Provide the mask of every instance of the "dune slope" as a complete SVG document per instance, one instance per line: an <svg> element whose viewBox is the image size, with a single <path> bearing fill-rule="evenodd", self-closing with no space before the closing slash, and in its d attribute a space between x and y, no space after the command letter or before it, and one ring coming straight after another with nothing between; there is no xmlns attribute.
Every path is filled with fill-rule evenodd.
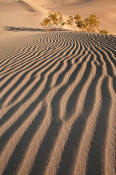
<svg viewBox="0 0 116 175"><path fill-rule="evenodd" d="M104 29L104 28L108 30L110 33L115 34L116 34L116 1L114 0L56 0L54 3L54 0L23 0L28 3L37 9L37 7L41 7L46 10L50 10L49 9L58 11L58 10L62 12L65 16L66 17L70 16L70 15L74 16L74 15L79 13L83 18L87 17L91 14L95 14L99 17L101 22L101 26L100 27Z"/></svg>
<svg viewBox="0 0 116 175"><path fill-rule="evenodd" d="M48 10L50 10L61 11L63 14L65 19L66 19L71 15L75 16L74 15L79 13L83 18L87 17L91 14L95 14L100 18L101 24L100 28L103 29L107 29L110 33L115 34L116 34L116 1L114 0L63 0L56 0L54 4L54 0L23 0L19 1L13 0L0 0L0 37L1 35L1 30L3 30L4 26L25 27L35 27L37 28L42 26L40 24L42 20L47 14Z"/></svg>
<svg viewBox="0 0 116 175"><path fill-rule="evenodd" d="M5 25L6 26L23 27L40 27L40 23L42 19L43 16L44 18L45 11L44 9L38 6L36 11L36 9L35 6L31 5L30 4L23 1L13 1L15 0L8 1L10 0L2 1L4 0L0 1L0 29L4 30Z"/></svg>
<svg viewBox="0 0 116 175"><path fill-rule="evenodd" d="M0 40L0 175L6 175L10 174L21 175L108 175L115 175L116 165L116 107L116 43L116 37L74 32L44 32L46 33L29 34L18 37L14 37Z"/></svg>

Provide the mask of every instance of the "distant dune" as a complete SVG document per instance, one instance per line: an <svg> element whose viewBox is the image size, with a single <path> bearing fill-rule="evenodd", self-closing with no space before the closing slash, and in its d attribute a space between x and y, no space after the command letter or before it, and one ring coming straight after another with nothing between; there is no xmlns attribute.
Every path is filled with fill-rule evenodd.
<svg viewBox="0 0 116 175"><path fill-rule="evenodd" d="M105 36L75 32L68 32L47 32L36 34L27 34L17 37L8 38L0 40L0 175L84 175L115 175L116 162L115 158L116 154L116 105L116 43L116 37L110 36Z"/></svg>
<svg viewBox="0 0 116 175"><path fill-rule="evenodd" d="M6 0L8 1L0 1L0 27L2 30L4 26L25 27L40 27L40 22L44 16L46 10L40 7L37 8L38 10L29 4L22 1L20 2L14 1L10 1Z"/></svg>
<svg viewBox="0 0 116 175"><path fill-rule="evenodd" d="M70 15L74 15L78 13L84 17L86 17L93 13L100 17L101 23L101 28L106 29L112 34L116 34L116 1L114 0L56 0L54 4L54 0L23 0L19 1L13 0L0 0L0 29L2 26L29 27L41 27L40 23L50 9L53 10L60 11L64 14L65 18L69 16Z"/></svg>
<svg viewBox="0 0 116 175"><path fill-rule="evenodd" d="M48 9L53 9L62 11L64 15L68 16L70 15L74 15L77 13L81 14L84 17L86 17L93 13L100 17L101 21L101 27L105 28L110 32L114 34L116 34L116 1L114 0L55 0L55 3L54 0L23 0L27 2L27 3L29 2L37 7L41 7L40 6L47 10Z"/></svg>

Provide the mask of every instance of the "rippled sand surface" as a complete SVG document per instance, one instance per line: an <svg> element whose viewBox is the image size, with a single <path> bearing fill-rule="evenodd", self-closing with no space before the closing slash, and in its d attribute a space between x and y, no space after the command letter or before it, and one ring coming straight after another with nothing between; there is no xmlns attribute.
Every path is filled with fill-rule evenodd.
<svg viewBox="0 0 116 175"><path fill-rule="evenodd" d="M41 32L29 34L0 39L0 175L86 175L115 175L116 171L116 97L116 36L107 36L77 32L64 31L54 32Z"/></svg>

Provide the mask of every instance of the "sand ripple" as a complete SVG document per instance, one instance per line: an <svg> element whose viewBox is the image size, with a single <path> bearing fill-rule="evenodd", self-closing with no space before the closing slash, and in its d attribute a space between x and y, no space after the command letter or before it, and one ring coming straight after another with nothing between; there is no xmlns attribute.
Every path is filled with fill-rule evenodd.
<svg viewBox="0 0 116 175"><path fill-rule="evenodd" d="M116 171L116 84L116 37L74 32L51 32L47 33L31 34L18 38L6 39L0 42L0 175L49 175L115 175Z"/></svg>

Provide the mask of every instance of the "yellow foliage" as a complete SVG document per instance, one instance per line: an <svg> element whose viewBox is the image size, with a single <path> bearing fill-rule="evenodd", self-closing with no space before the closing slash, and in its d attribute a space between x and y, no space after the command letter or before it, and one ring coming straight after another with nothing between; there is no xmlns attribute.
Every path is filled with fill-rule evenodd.
<svg viewBox="0 0 116 175"><path fill-rule="evenodd" d="M74 24L74 18L71 16L70 15L66 22L67 25L73 26Z"/></svg>
<svg viewBox="0 0 116 175"><path fill-rule="evenodd" d="M75 20L75 22L80 22L81 20L81 16L78 14L76 14L74 18Z"/></svg>
<svg viewBox="0 0 116 175"><path fill-rule="evenodd" d="M108 33L108 31L104 29L103 30L99 30L99 33L102 34L107 35Z"/></svg>
<svg viewBox="0 0 116 175"><path fill-rule="evenodd" d="M48 17L43 19L41 23L42 26L57 27L61 27L65 24L69 25L74 28L75 28L75 26L80 30L86 32L95 32L103 34L108 34L108 31L106 30L100 30L99 27L100 21L98 17L94 14L92 14L88 17L84 19L82 19L82 17L78 14L77 14L73 17L74 16L69 16L69 17L66 21L65 23L63 17L63 16L61 12L59 12L49 11L48 13Z"/></svg>
<svg viewBox="0 0 116 175"><path fill-rule="evenodd" d="M51 26L51 22L49 18L44 18L41 23L42 26L49 26L47 25Z"/></svg>
<svg viewBox="0 0 116 175"><path fill-rule="evenodd" d="M62 12L58 12L50 11L48 13L48 17L43 19L42 23L40 24L43 26L49 26L54 27L55 26L62 27L64 24L63 17L61 13Z"/></svg>
<svg viewBox="0 0 116 175"><path fill-rule="evenodd" d="M94 32L98 30L99 23L100 23L99 19L96 15L92 14L91 16L90 14L90 17L84 19L85 27L84 26L85 31L90 32Z"/></svg>

